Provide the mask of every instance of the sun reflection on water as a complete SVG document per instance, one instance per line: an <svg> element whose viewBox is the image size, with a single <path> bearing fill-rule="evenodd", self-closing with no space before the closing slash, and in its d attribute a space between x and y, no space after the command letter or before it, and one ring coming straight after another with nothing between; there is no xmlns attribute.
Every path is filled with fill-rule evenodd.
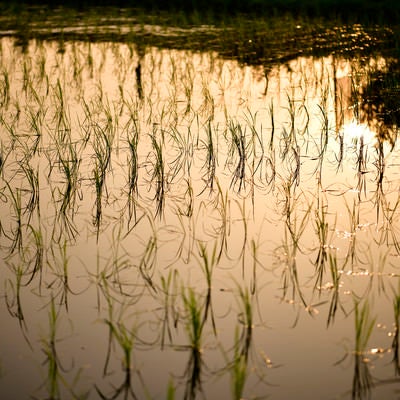
<svg viewBox="0 0 400 400"><path fill-rule="evenodd" d="M354 120L350 122L343 125L342 130L341 129L343 136L345 145L352 146L357 145L362 143L363 145L372 146L376 145L377 139L376 134L371 130L367 124L358 122Z"/></svg>

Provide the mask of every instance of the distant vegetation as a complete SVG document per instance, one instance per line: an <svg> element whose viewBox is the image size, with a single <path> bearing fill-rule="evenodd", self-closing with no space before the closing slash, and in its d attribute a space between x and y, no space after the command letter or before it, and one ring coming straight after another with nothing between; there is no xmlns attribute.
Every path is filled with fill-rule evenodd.
<svg viewBox="0 0 400 400"><path fill-rule="evenodd" d="M196 13L202 16L209 16L233 15L242 13L265 16L273 16L285 14L290 14L313 18L337 18L346 21L366 22L364 21L376 22L397 23L400 18L400 2L389 0L303 0L222 0L170 0L166 1L154 0L15 0L7 2L0 2L1 8L16 8L33 5L44 5L52 7L61 6L82 9L97 7L112 6L120 8L139 8L154 11L169 11L189 13Z"/></svg>

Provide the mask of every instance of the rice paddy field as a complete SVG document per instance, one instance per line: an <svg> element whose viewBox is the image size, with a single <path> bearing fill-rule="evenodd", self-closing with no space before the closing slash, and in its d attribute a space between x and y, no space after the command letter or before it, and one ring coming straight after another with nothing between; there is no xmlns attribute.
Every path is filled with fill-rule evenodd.
<svg viewBox="0 0 400 400"><path fill-rule="evenodd" d="M0 398L7 399L400 399L400 159L398 135L400 116L400 71L398 25L351 23L284 17L234 20L212 24L159 13L154 15L124 10L109 14L58 9L50 16L38 7L23 14L2 14L0 36Z"/></svg>

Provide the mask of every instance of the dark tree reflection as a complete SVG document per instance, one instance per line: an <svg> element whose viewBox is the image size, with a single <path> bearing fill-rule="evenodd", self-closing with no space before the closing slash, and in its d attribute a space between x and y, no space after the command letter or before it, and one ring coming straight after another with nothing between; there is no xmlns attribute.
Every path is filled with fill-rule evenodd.
<svg viewBox="0 0 400 400"><path fill-rule="evenodd" d="M400 59L393 59L388 61L388 65L384 72L380 71L373 72L369 77L368 82L362 89L361 110L360 116L361 122L366 122L377 134L379 139L383 141L389 141L393 146L396 140L397 132L400 122Z"/></svg>

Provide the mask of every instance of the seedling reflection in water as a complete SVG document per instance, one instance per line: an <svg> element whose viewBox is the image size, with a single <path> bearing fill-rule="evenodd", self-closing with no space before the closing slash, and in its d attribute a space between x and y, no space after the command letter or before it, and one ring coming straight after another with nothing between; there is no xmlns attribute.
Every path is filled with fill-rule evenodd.
<svg viewBox="0 0 400 400"><path fill-rule="evenodd" d="M125 377L123 382L119 387L115 388L110 397L106 397L96 384L96 388L97 392L102 399L116 399L122 394L125 400L129 398L136 399L138 398L133 389L132 384L132 379L131 375L132 371L132 353L135 336L135 328L128 329L122 321L115 323L109 320L105 320L105 323L109 326L111 338L114 339L123 351L123 357L122 364Z"/></svg>
<svg viewBox="0 0 400 400"><path fill-rule="evenodd" d="M95 154L95 166L93 172L96 193L95 214L93 219L93 223L96 229L97 240L98 240L102 218L102 209L103 193L105 189L107 195L106 179L106 175L111 163L111 155L113 139L109 132L97 125L95 126L93 147Z"/></svg>
<svg viewBox="0 0 400 400"><path fill-rule="evenodd" d="M202 357L202 336L204 324L204 314L202 315L202 310L203 306L194 290L190 287L182 292L184 308L187 314L186 329L188 334L190 354L185 374L187 378L185 389L184 399L188 399L192 400L196 398L196 394L198 390L202 391L201 378L203 364Z"/></svg>
<svg viewBox="0 0 400 400"><path fill-rule="evenodd" d="M371 317L370 312L370 306L368 301L366 300L360 310L360 305L358 301L355 301L355 362L353 384L352 394L354 399L363 399L369 392L373 385L372 378L370 374L368 366L364 359L369 339L372 333L376 318Z"/></svg>
<svg viewBox="0 0 400 400"><path fill-rule="evenodd" d="M156 213L160 218L162 217L165 203L166 177L165 170L165 166L163 156L163 146L161 142L156 140L156 129L151 136L151 140L153 149L153 159L154 157L153 166L153 171L151 179L152 181L156 181L155 193L156 207Z"/></svg>
<svg viewBox="0 0 400 400"><path fill-rule="evenodd" d="M206 158L204 163L203 168L207 172L203 175L203 179L205 182L205 186L202 192L207 188L209 188L211 193L214 188L214 182L216 178L217 156L217 150L214 138L213 130L211 124L211 120L208 120L205 128L206 134L206 140L201 141L202 145L206 148Z"/></svg>
<svg viewBox="0 0 400 400"><path fill-rule="evenodd" d="M69 386L62 374L68 372L61 364L57 350L57 328L59 315L56 309L54 300L52 297L50 304L50 309L48 314L49 320L49 338L43 338L41 341L43 346L42 349L46 357L44 362L47 366L48 370L46 380L43 384L47 386L48 396L49 400L55 400L60 398L61 390L60 383L67 388ZM74 395L74 391L72 388L71 393L72 398L78 398Z"/></svg>

